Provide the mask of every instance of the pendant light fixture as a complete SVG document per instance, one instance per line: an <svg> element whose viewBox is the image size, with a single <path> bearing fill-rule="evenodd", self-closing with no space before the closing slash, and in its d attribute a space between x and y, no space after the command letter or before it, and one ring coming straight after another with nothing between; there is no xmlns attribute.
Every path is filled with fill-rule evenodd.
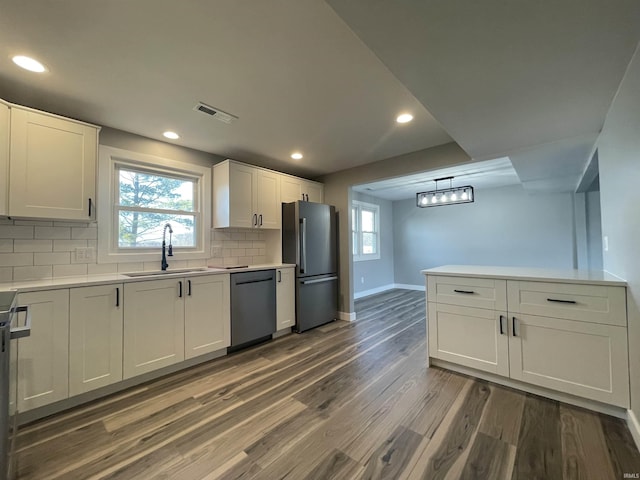
<svg viewBox="0 0 640 480"><path fill-rule="evenodd" d="M418 207L422 208L465 203L470 203L474 202L474 188L470 185L459 187L452 187L452 181L454 176L435 179L436 189L431 191L421 192L416 194L416 202ZM450 185L449 188L438 189L438 182L449 180Z"/></svg>

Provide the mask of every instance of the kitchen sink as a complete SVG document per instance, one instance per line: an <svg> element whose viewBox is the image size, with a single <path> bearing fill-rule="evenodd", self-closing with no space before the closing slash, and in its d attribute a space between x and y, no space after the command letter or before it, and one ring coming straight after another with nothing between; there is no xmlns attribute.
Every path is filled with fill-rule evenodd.
<svg viewBox="0 0 640 480"><path fill-rule="evenodd" d="M157 271L148 271L140 272L124 273L125 276L130 277L135 277L158 276L170 274L188 273L209 270L205 267L201 267L199 268L177 269L169 270L161 271L163 270Z"/></svg>

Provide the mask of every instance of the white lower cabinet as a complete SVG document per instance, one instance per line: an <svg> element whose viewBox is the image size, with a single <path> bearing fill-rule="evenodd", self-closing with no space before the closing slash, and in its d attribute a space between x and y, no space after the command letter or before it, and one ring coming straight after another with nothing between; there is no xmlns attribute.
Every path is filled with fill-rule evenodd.
<svg viewBox="0 0 640 480"><path fill-rule="evenodd" d="M277 270L276 275L276 312L277 324L276 329L279 330L295 326L295 268L282 268Z"/></svg>
<svg viewBox="0 0 640 480"><path fill-rule="evenodd" d="M628 407L629 401L629 378L627 336L627 329L623 327L520 314L511 317L509 342L510 374L511 378L532 384L611 404Z"/></svg>
<svg viewBox="0 0 640 480"><path fill-rule="evenodd" d="M185 315L185 358L189 359L207 353L216 351L230 346L230 274L193 277L186 280Z"/></svg>
<svg viewBox="0 0 640 480"><path fill-rule="evenodd" d="M69 390L70 396L76 395L121 381L123 377L123 306L123 284L108 285L74 288L70 289L69 344Z"/></svg>
<svg viewBox="0 0 640 480"><path fill-rule="evenodd" d="M123 377L126 379L171 365L184 360L184 303L185 287L183 279L162 279L128 283L124 287L124 336Z"/></svg>
<svg viewBox="0 0 640 480"><path fill-rule="evenodd" d="M429 351L431 356L480 370L504 376L509 376L509 338L506 329L506 312L497 312L492 310L436 303L428 303L429 335Z"/></svg>
<svg viewBox="0 0 640 480"><path fill-rule="evenodd" d="M21 293L18 297L18 305L29 305L31 317L31 336L18 339L18 410L23 412L55 402L69 397L69 289ZM22 324L25 319L20 319Z"/></svg>
<svg viewBox="0 0 640 480"><path fill-rule="evenodd" d="M630 402L629 391L628 336L624 287L535 281L504 280L489 278L447 276L440 274L427 276L427 307L429 356L441 360L587 399L627 408ZM496 307L506 305L506 311Z"/></svg>

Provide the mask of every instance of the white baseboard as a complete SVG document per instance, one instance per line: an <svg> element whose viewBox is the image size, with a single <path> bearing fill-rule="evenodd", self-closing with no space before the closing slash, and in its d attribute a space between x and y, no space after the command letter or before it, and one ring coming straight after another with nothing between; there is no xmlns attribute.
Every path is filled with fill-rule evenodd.
<svg viewBox="0 0 640 480"><path fill-rule="evenodd" d="M338 319L340 320L351 321L355 321L356 319L356 312L340 312L339 310L338 315Z"/></svg>
<svg viewBox="0 0 640 480"><path fill-rule="evenodd" d="M627 412L627 424L630 431L637 447L640 451L640 423L634 413L630 408Z"/></svg>
<svg viewBox="0 0 640 480"><path fill-rule="evenodd" d="M395 285L396 284L389 284L367 290L359 292L354 293L354 299L364 298L365 297L369 296L389 290L393 289Z"/></svg>
<svg viewBox="0 0 640 480"><path fill-rule="evenodd" d="M424 285L403 284L400 284L396 283L395 285L394 283L394 288L421 291L426 291L426 286Z"/></svg>

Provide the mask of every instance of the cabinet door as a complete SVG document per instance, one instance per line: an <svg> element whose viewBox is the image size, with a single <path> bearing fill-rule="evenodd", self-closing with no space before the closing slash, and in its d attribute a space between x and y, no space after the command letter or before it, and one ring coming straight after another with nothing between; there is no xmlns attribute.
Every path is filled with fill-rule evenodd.
<svg viewBox="0 0 640 480"><path fill-rule="evenodd" d="M18 296L18 305L28 305L31 313L32 328L30 336L18 340L18 410L22 412L68 398L69 394L68 378L69 356L69 289L24 293Z"/></svg>
<svg viewBox="0 0 640 480"><path fill-rule="evenodd" d="M277 269L276 288L277 330L295 326L295 299L294 268Z"/></svg>
<svg viewBox="0 0 640 480"><path fill-rule="evenodd" d="M10 111L9 106L0 101L0 215L5 216L8 214L8 191L9 181L8 177L9 169L9 143L10 139L9 135L10 129Z"/></svg>
<svg viewBox="0 0 640 480"><path fill-rule="evenodd" d="M230 162L229 165L229 227L251 228L256 225L253 195L255 179L254 181L255 168Z"/></svg>
<svg viewBox="0 0 640 480"><path fill-rule="evenodd" d="M186 280L185 321L185 358L191 358L228 347L230 343L230 274L225 274L195 277Z"/></svg>
<svg viewBox="0 0 640 480"><path fill-rule="evenodd" d="M162 279L124 284L124 379L129 378L167 366L184 360L184 301L185 287L183 279Z"/></svg>
<svg viewBox="0 0 640 480"><path fill-rule="evenodd" d="M300 180L296 178L290 177L283 174L280 179L280 193L281 203L289 203L301 200L304 200L302 193L302 185Z"/></svg>
<svg viewBox="0 0 640 480"><path fill-rule="evenodd" d="M306 200L312 202L319 203L323 203L323 186L316 183L309 182L305 182L302 188L303 192L306 196Z"/></svg>
<svg viewBox="0 0 640 480"><path fill-rule="evenodd" d="M123 284L76 288L70 289L70 310L69 385L70 397L101 387L109 385L122 380L123 330L123 310L122 306Z"/></svg>
<svg viewBox="0 0 640 480"><path fill-rule="evenodd" d="M29 217L80 220L88 221L93 218L95 208L89 206L90 202L95 202L95 177L97 146L97 128L45 114L17 108L11 108L10 178L9 215Z"/></svg>
<svg viewBox="0 0 640 480"><path fill-rule="evenodd" d="M259 218L257 226L261 228L276 229L280 229L281 208L279 182L279 176L277 173L259 169L256 169L256 186L255 195L256 201L255 210Z"/></svg>
<svg viewBox="0 0 640 480"><path fill-rule="evenodd" d="M509 376L509 341L507 329L506 312L498 312L491 310L428 302L428 329L429 355L432 357L504 376Z"/></svg>
<svg viewBox="0 0 640 480"><path fill-rule="evenodd" d="M596 324L576 321L519 314L509 317L510 331L509 349L511 377L518 380L578 396L624 407L629 407L629 401L627 332L625 327Z"/></svg>

